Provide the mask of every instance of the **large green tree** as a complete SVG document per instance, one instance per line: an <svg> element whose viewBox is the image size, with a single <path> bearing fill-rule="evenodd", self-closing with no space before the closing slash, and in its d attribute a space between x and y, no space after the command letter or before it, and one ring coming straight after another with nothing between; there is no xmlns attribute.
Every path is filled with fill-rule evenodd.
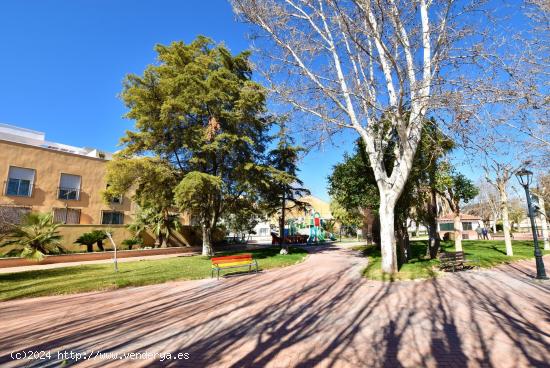
<svg viewBox="0 0 550 368"><path fill-rule="evenodd" d="M363 221L363 214L361 213L359 208L353 208L349 210L343 207L335 198L331 198L330 205L330 210L333 217L335 219L339 222L340 234L341 236L344 229L350 230L351 229L356 230L360 226Z"/></svg>
<svg viewBox="0 0 550 368"><path fill-rule="evenodd" d="M430 229L430 245L427 253L434 258L440 243L437 234L437 205L435 200L436 188L436 173L440 164L440 160L453 146L452 141L438 130L435 120L429 120L423 128L421 140L413 161L411 172L404 189L395 206L395 228L398 235L398 259L401 263L406 261L409 254L407 227L407 218L413 218L418 222L427 224ZM358 140L356 148L353 154L346 154L342 163L335 165L332 173L329 177L329 193L346 211L356 212L368 208L376 214L380 199L374 174L362 141ZM394 159L389 146L385 159L390 167Z"/></svg>
<svg viewBox="0 0 550 368"><path fill-rule="evenodd" d="M223 213L235 207L240 198L255 196L265 171L262 162L269 123L265 107L266 94L262 86L251 80L252 74L248 51L233 56L228 49L220 44L216 45L210 39L201 36L189 44L175 42L169 45L157 45L158 61L153 65L148 66L142 75L129 74L126 78L121 96L129 110L126 117L135 121L135 130L127 132L122 142L125 146L121 155L124 160L134 160L134 156L143 156L158 162L158 167L162 169L162 179L166 184L152 195L166 201L166 209L172 204L198 219L202 229L203 255L212 255L212 232ZM145 180L139 175L131 181L141 184L140 194L147 193Z"/></svg>
<svg viewBox="0 0 550 368"><path fill-rule="evenodd" d="M231 212L226 212L223 217L223 225L227 231L232 232L239 242L246 242L247 238L250 234L254 234L254 228L259 223L262 216L259 210L256 202L254 202L248 198L241 198L238 203Z"/></svg>
<svg viewBox="0 0 550 368"><path fill-rule="evenodd" d="M343 162L334 166L333 171L328 177L329 185L329 194L346 210L352 213L364 213L365 208L371 210L375 215L379 215L378 210L380 198L375 177L362 141L358 140L353 154L345 154ZM397 235L396 259L399 265L406 261L408 252L408 240L405 221L408 217L418 192L411 183L416 181L414 167L407 184L395 207L394 225ZM392 159L389 155L386 160L391 161Z"/></svg>
<svg viewBox="0 0 550 368"><path fill-rule="evenodd" d="M427 252L431 259L436 257L440 247L440 239L438 230L437 219L439 215L438 198L438 173L445 164L444 157L454 149L455 145L454 141L441 132L435 120L431 119L423 128L423 134L414 162L415 165L413 178L414 184L418 189L416 205L414 208L414 216L417 226L422 223L428 226L429 238Z"/></svg>

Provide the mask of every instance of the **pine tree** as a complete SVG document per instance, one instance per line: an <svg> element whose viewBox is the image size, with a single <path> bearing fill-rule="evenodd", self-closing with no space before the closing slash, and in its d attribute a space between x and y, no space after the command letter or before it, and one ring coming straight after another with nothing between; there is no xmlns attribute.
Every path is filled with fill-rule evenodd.
<svg viewBox="0 0 550 368"><path fill-rule="evenodd" d="M251 80L252 74L248 51L233 56L223 45L216 45L208 38L200 36L188 45L176 41L168 46L157 44L158 63L148 66L141 76L132 74L127 76L121 96L129 110L125 117L135 120L136 130L127 132L121 142L126 146L118 159L123 160L136 160L136 155L149 157L159 162L158 167L163 167L163 181L169 184L156 189L165 209L167 203L199 219L203 236L203 255L212 255L212 233L223 213L234 208L242 198L254 198L264 175L265 169L262 164L270 121L266 115L265 101L266 95L264 88ZM129 175L132 180L119 180L127 185L119 187L119 191L136 183L152 191L139 190L135 195L148 194L148 199L155 198L155 189L148 187L146 181L140 180L142 173L134 171ZM147 200L153 206L155 201Z"/></svg>
<svg viewBox="0 0 550 368"><path fill-rule="evenodd" d="M265 201L268 214L279 213L279 243L282 249L282 253L288 253L288 247L285 242L284 231L285 222L287 213L293 210L303 210L309 204L300 200L303 196L311 194L309 190L303 187L303 183L298 177L299 170L297 165L299 160L299 154L305 150L302 147L294 145L294 140L288 133L284 119L279 122L279 130L276 137L277 141L276 147L269 152L268 158L268 162L271 169L271 184Z"/></svg>

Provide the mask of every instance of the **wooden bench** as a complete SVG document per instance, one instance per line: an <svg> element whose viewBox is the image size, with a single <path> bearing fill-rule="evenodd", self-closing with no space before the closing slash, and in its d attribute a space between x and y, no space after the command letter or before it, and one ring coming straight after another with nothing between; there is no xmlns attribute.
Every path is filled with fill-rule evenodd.
<svg viewBox="0 0 550 368"><path fill-rule="evenodd" d="M234 268L244 267L248 266L250 274L253 265L254 267L255 265L256 273L258 273L258 266L257 261L252 258L252 254L242 254L238 255L226 256L219 257L215 257L211 259L212 265L211 277L213 277L215 271L217 271L217 277L219 280L220 270Z"/></svg>
<svg viewBox="0 0 550 368"><path fill-rule="evenodd" d="M439 254L440 268L445 271L450 270L454 273L457 269L462 270L466 268L466 264L470 263L474 263L479 270L479 260L466 259L465 255L463 251L457 252L442 252Z"/></svg>

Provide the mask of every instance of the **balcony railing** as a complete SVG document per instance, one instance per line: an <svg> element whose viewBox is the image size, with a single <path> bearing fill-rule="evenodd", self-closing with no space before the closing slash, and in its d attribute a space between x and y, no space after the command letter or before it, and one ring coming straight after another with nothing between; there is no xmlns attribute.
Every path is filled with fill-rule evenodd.
<svg viewBox="0 0 550 368"><path fill-rule="evenodd" d="M9 178L8 181L4 182L5 189L4 194L8 196L12 196L29 197L32 195L33 183L29 180Z"/></svg>
<svg viewBox="0 0 550 368"><path fill-rule="evenodd" d="M63 200L79 200L80 196L80 188L67 188L59 187L58 190L58 199Z"/></svg>

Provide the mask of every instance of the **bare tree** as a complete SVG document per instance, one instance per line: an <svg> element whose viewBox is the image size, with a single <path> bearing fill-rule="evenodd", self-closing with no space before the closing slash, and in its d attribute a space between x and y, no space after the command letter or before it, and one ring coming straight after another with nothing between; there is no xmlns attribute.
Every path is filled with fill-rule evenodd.
<svg viewBox="0 0 550 368"><path fill-rule="evenodd" d="M473 215L481 217L484 222L488 223L492 222L492 229L493 233L496 233L496 224L501 215L500 212L500 204L498 191L494 187L492 184L485 180L481 180L476 184L479 190L479 194L477 198L477 203L473 204L467 208L466 212Z"/></svg>
<svg viewBox="0 0 550 368"><path fill-rule="evenodd" d="M479 144L485 152L501 154L523 156L528 152L531 169L550 169L550 100L548 96L548 81L550 66L550 26L549 2L545 0L526 0L521 2L493 2L495 6L510 7L509 12L513 15L493 23L494 28L485 41L483 50L476 63L484 78L465 81L462 95L466 98L477 102L468 105L470 124L465 124L464 129L477 130L476 134L464 135L462 144L474 149L474 153L478 154ZM475 142L475 138L481 138L482 142Z"/></svg>
<svg viewBox="0 0 550 368"><path fill-rule="evenodd" d="M544 250L550 250L550 236L548 226L548 220L546 208L546 200L550 195L550 174L539 178L537 188L532 190L538 199L538 204L540 208L538 213L541 225L542 234L544 245Z"/></svg>
<svg viewBox="0 0 550 368"><path fill-rule="evenodd" d="M513 256L513 251L511 237L511 228L508 208L509 204L507 190L509 183L509 181L517 170L510 163L501 163L494 159L492 163L484 165L484 168L486 176L486 180L494 186L498 190L500 206L500 211L503 223L503 229L506 251L507 256Z"/></svg>
<svg viewBox="0 0 550 368"><path fill-rule="evenodd" d="M394 207L403 190L411 169L412 161L420 139L420 133L430 109L455 94L444 92L442 71L454 71L462 60L454 47L459 39L473 33L465 21L467 12L473 8L470 3L459 9L458 2L451 0L393 0L381 1L359 0L231 0L235 11L245 20L255 25L259 31L255 40L267 58L265 76L275 95L314 122L317 130L329 136L345 128L353 129L363 140L377 183L380 195L379 213L381 226L380 232L382 256L382 268L384 272L395 272L397 268L394 228ZM389 166L384 159L389 153L394 159Z"/></svg>

